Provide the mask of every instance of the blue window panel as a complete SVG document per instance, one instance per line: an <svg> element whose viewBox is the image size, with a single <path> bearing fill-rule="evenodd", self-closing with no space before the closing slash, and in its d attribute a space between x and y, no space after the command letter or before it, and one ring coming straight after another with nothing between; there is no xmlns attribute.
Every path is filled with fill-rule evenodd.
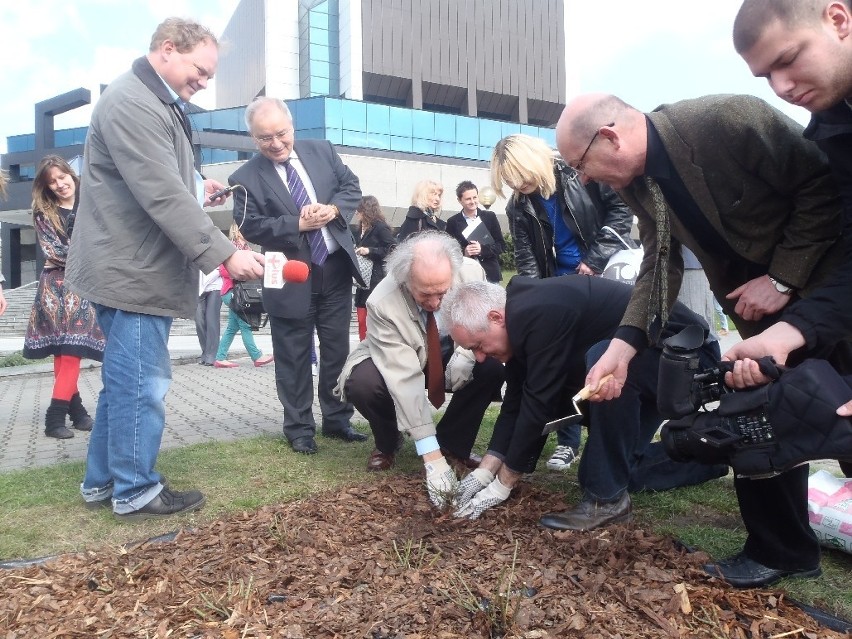
<svg viewBox="0 0 852 639"><path fill-rule="evenodd" d="M338 145L342 144L342 129L333 128L325 128L325 137L330 143Z"/></svg>
<svg viewBox="0 0 852 639"><path fill-rule="evenodd" d="M411 111L412 117L412 124L413 130L418 138L435 140L435 126L434 113L423 111Z"/></svg>
<svg viewBox="0 0 852 639"><path fill-rule="evenodd" d="M367 144L365 145L369 148L388 150L390 143L390 135L377 133L368 132L366 138Z"/></svg>
<svg viewBox="0 0 852 639"><path fill-rule="evenodd" d="M436 151L435 142L432 140L428 140L420 138L413 138L412 143L412 152L417 153L435 155Z"/></svg>
<svg viewBox="0 0 852 639"><path fill-rule="evenodd" d="M337 129L343 129L343 100L331 100L327 99L325 102L325 125Z"/></svg>
<svg viewBox="0 0 852 639"><path fill-rule="evenodd" d="M438 113L434 113L435 125L435 140L443 142L454 142L456 139L456 116L450 114Z"/></svg>
<svg viewBox="0 0 852 639"><path fill-rule="evenodd" d="M550 146L555 148L556 144L555 139L555 129L543 128L539 128L539 137L546 141Z"/></svg>
<svg viewBox="0 0 852 639"><path fill-rule="evenodd" d="M390 134L390 107L383 105L367 104L367 124L366 128L368 133L383 134Z"/></svg>
<svg viewBox="0 0 852 639"><path fill-rule="evenodd" d="M352 131L344 129L342 137L342 144L346 146L361 147L368 147L368 137L364 131Z"/></svg>
<svg viewBox="0 0 852 639"><path fill-rule="evenodd" d="M410 138L412 136L413 128L412 110L403 109L396 107L389 107L390 129L390 133L397 136Z"/></svg>
<svg viewBox="0 0 852 639"><path fill-rule="evenodd" d="M71 134L71 131L66 129L67 130L59 130L55 131L55 145L58 147L70 146L73 142L73 138Z"/></svg>
<svg viewBox="0 0 852 639"><path fill-rule="evenodd" d="M342 100L342 128L351 131L358 131L362 132L366 131L367 124L366 111L366 103L349 100Z"/></svg>
<svg viewBox="0 0 852 639"><path fill-rule="evenodd" d="M516 123L506 122L501 122L501 137L504 137L515 134L520 133L520 124Z"/></svg>
<svg viewBox="0 0 852 639"><path fill-rule="evenodd" d="M435 153L440 156L447 157L456 157L456 143L450 142L436 141L436 149Z"/></svg>
<svg viewBox="0 0 852 639"><path fill-rule="evenodd" d="M193 114L189 114L189 118L191 126L194 130L204 130L210 128L210 123L211 119L209 113L197 113Z"/></svg>
<svg viewBox="0 0 852 639"><path fill-rule="evenodd" d="M482 146L488 146L492 147L503 137L501 123L493 120L480 120L480 135L479 144Z"/></svg>
<svg viewBox="0 0 852 639"><path fill-rule="evenodd" d="M298 124L300 131L304 129L322 128L325 122L324 110L325 104L323 100L319 99L311 99L309 100L301 101L298 111L298 115L294 114L294 119Z"/></svg>
<svg viewBox="0 0 852 639"><path fill-rule="evenodd" d="M330 56L332 49L327 46L316 44L311 44L309 48L309 56L312 61L319 61L328 63L332 61Z"/></svg>
<svg viewBox="0 0 852 639"><path fill-rule="evenodd" d="M520 133L534 137L540 137L540 132L539 127L532 125L520 124Z"/></svg>
<svg viewBox="0 0 852 639"><path fill-rule="evenodd" d="M311 10L310 13L310 23L311 27L320 28L327 31L330 30L330 17L327 11L324 12Z"/></svg>
<svg viewBox="0 0 852 639"><path fill-rule="evenodd" d="M327 80L332 77L331 72L330 63L319 61L312 58L310 62L310 75L312 79L317 78L322 78Z"/></svg>
<svg viewBox="0 0 852 639"><path fill-rule="evenodd" d="M477 145L458 143L455 146L455 157L478 160L479 158L480 147Z"/></svg>
<svg viewBox="0 0 852 639"><path fill-rule="evenodd" d="M240 118L239 113L231 109L215 111L208 114L210 123L209 127L215 130L239 131L240 127ZM199 121L194 119L194 125Z"/></svg>
<svg viewBox="0 0 852 639"><path fill-rule="evenodd" d="M8 153L15 153L33 150L35 147L35 134L22 134L24 135L6 136Z"/></svg>
<svg viewBox="0 0 852 639"><path fill-rule="evenodd" d="M480 129L476 118L456 116L456 140L462 144L479 145Z"/></svg>
<svg viewBox="0 0 852 639"><path fill-rule="evenodd" d="M409 136L400 136L390 135L390 150L404 152L412 152L412 138Z"/></svg>
<svg viewBox="0 0 852 639"><path fill-rule="evenodd" d="M479 148L479 155L478 159L485 161L490 161L493 153L493 147L481 146Z"/></svg>
<svg viewBox="0 0 852 639"><path fill-rule="evenodd" d="M330 37L330 32L326 29L321 29L311 26L308 31L309 42L313 45L315 44L327 46L331 46Z"/></svg>
<svg viewBox="0 0 852 639"><path fill-rule="evenodd" d="M310 90L313 95L328 95L330 92L330 82L328 78L312 76L310 80Z"/></svg>
<svg viewBox="0 0 852 639"><path fill-rule="evenodd" d="M317 4L310 9L310 13L313 17L313 14L318 13L326 14L330 13L333 8L336 13L336 2L334 7L330 6L331 4L329 0L325 0Z"/></svg>

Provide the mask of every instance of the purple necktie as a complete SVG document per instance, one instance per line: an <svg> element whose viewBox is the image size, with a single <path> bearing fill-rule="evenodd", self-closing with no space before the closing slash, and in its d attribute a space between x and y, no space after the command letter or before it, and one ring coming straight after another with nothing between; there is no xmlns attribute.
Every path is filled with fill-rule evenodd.
<svg viewBox="0 0 852 639"><path fill-rule="evenodd" d="M288 182L288 186L291 196L299 211L306 205L311 204L311 200L297 171L288 160L283 163L287 176ZM323 265L329 253L324 239L321 230L307 231L308 237L311 249L311 261L317 265Z"/></svg>

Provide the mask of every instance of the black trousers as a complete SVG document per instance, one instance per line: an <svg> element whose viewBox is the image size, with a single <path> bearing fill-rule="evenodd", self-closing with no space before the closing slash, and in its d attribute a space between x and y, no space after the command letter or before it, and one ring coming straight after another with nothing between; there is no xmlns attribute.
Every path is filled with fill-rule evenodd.
<svg viewBox="0 0 852 639"><path fill-rule="evenodd" d="M473 369L473 379L463 388L454 392L442 418L436 425L436 436L441 448L462 459L467 458L471 451L485 411L503 384L505 373L503 365L491 358L486 358L484 362L476 364ZM345 385L346 396L367 420L373 433L377 449L386 454L395 453L399 439L399 432L394 401L381 374L370 358L354 367Z"/></svg>
<svg viewBox="0 0 852 639"><path fill-rule="evenodd" d="M735 478L734 483L742 518L748 535L744 548L746 556L764 565L779 569L811 569L818 566L820 559L819 541L810 526L807 507L807 493L809 466L803 465L772 478L764 479ZM841 374L848 374L852 369L852 343L840 342L830 351L804 354L794 353L788 361L788 365L793 366L799 363L804 356L827 358ZM741 320L734 320L743 337L751 337L777 321L779 314L764 318L754 326L745 323L741 328Z"/></svg>
<svg viewBox="0 0 852 639"><path fill-rule="evenodd" d="M298 318L269 317L275 366L276 390L283 409L283 432L289 442L301 437L315 435L316 425L313 410L314 389L311 368L311 352L314 328L319 339L319 370L317 394L322 414L322 431L326 434L348 430L353 412L352 404L342 402L332 393L349 352L349 331L352 298L351 287L352 279L345 250L339 249L330 255L322 267L314 267L312 275L312 294L310 306L305 316Z"/></svg>

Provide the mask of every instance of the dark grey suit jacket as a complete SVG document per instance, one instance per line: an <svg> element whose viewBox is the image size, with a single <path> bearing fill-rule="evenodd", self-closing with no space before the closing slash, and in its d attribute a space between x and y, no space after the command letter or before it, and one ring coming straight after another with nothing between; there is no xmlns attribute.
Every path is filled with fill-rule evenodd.
<svg viewBox="0 0 852 639"><path fill-rule="evenodd" d="M299 233L299 211L272 161L259 153L233 173L228 180L231 187L239 183L247 190L234 189L234 218L238 225L242 222L241 232L248 241L258 244L266 251L281 251L290 259L299 260L311 265L310 248L307 233ZM295 142L294 151L309 175L319 203L336 205L341 215L326 226L349 257L350 276L360 278L349 223L361 198L361 192L358 178L342 161L330 143L324 140L305 140ZM312 286L310 277L305 283L286 283L282 289L264 289L264 304L268 313L277 317L292 318L304 317L310 305Z"/></svg>

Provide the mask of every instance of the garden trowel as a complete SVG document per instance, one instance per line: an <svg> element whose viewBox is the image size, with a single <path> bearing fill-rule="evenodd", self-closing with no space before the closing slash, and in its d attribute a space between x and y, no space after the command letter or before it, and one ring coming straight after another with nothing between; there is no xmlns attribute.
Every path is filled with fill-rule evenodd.
<svg viewBox="0 0 852 639"><path fill-rule="evenodd" d="M581 423L584 416L580 410L577 401L586 400L596 392L604 383L613 378L613 374L608 374L600 380L598 386L595 390L590 386L585 387L572 397L573 414L551 421L546 423L541 435L546 435L567 426Z"/></svg>

